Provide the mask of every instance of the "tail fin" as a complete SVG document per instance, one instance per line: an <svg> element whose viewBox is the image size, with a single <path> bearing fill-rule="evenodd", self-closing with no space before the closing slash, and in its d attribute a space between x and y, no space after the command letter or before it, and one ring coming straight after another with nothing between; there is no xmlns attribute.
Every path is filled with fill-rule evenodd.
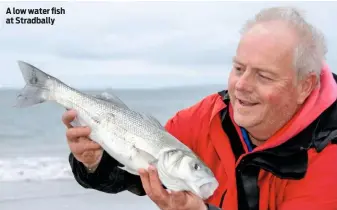
<svg viewBox="0 0 337 210"><path fill-rule="evenodd" d="M49 97L49 93L50 91L48 87L47 81L52 78L51 76L47 74L33 66L27 63L22 61L18 61L19 67L22 73L24 79L26 83L26 85L21 91L17 97L16 103L15 107L26 107L45 102Z"/></svg>

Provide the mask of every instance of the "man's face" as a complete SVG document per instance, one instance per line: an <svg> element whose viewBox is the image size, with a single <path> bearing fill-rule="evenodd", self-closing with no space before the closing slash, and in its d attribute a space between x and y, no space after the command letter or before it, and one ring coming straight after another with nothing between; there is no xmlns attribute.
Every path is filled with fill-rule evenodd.
<svg viewBox="0 0 337 210"><path fill-rule="evenodd" d="M299 104L303 102L299 91L299 87L296 78L296 72L293 67L293 55L296 42L296 34L284 25L277 22L268 22L253 27L243 36L238 46L236 55L233 60L233 68L230 74L228 83L229 85L228 89L234 112L234 119L237 124L253 132L257 132L259 136L268 138L270 133L275 132L291 118L298 108Z"/></svg>

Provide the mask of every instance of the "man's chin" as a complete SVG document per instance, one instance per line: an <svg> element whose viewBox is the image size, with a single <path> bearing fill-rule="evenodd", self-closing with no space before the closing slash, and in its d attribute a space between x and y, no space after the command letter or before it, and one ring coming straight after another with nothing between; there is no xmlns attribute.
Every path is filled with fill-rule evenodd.
<svg viewBox="0 0 337 210"><path fill-rule="evenodd" d="M253 127L256 123L256 119L255 119L251 116L245 116L238 113L234 114L234 122L239 126L244 128L248 128Z"/></svg>

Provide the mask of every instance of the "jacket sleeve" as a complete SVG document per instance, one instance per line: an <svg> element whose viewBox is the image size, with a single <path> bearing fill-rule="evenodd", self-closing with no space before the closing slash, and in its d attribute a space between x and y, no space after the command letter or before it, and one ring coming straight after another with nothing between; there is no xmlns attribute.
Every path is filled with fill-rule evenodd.
<svg viewBox="0 0 337 210"><path fill-rule="evenodd" d="M118 166L122 166L114 159L110 156L104 151L101 161L98 166L94 173L88 173L85 167L81 162L77 161L75 157L71 153L69 156L69 160L72 171L75 179L81 186L85 188L89 188L108 193L118 193L127 190L137 195L142 196L146 194L142 186L139 176L134 175L127 172L117 167Z"/></svg>
<svg viewBox="0 0 337 210"><path fill-rule="evenodd" d="M103 192L110 193L118 193L127 190L137 195L141 196L146 194L144 190L139 176L134 175L127 172L117 167L118 165L122 166L114 159L104 151L101 161L98 167L94 173L88 173L85 167L81 162L77 161L71 153L69 156L69 160L72 171L75 179L82 187L87 188L95 189ZM180 111L176 115L169 119L164 128L170 133L175 136L184 143L188 144L187 143L186 132L182 132L186 120L182 117Z"/></svg>
<svg viewBox="0 0 337 210"><path fill-rule="evenodd" d="M279 209L281 210L298 209L315 210L319 209L330 210L337 210L337 169L336 165L337 155L337 145L328 145L321 153L317 153L313 151L309 151L309 157L314 157L309 159L309 165L307 173L305 177L301 180L293 180L289 181L285 192L284 201Z"/></svg>

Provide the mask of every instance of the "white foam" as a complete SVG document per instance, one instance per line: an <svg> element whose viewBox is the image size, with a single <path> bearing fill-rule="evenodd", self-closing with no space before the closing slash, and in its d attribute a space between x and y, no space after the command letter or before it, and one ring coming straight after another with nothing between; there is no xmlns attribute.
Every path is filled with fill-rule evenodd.
<svg viewBox="0 0 337 210"><path fill-rule="evenodd" d="M17 181L33 181L52 180L69 179L74 178L67 158L51 157L18 157L16 158L12 158L0 159L0 182Z"/></svg>

